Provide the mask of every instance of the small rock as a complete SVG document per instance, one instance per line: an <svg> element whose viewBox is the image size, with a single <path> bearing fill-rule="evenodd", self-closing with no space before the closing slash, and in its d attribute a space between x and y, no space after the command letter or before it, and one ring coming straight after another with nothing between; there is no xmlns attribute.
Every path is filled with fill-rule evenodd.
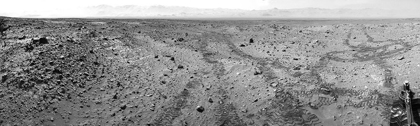
<svg viewBox="0 0 420 126"><path fill-rule="evenodd" d="M197 106L196 110L201 113L205 111L205 108L202 106Z"/></svg>
<svg viewBox="0 0 420 126"><path fill-rule="evenodd" d="M402 60L406 58L403 56L399 58L398 59L398 60Z"/></svg>
<svg viewBox="0 0 420 126"><path fill-rule="evenodd" d="M184 38L179 38L176 40L180 42L184 41Z"/></svg>
<svg viewBox="0 0 420 126"><path fill-rule="evenodd" d="M249 41L249 43L254 43L254 40L251 38Z"/></svg>
<svg viewBox="0 0 420 126"><path fill-rule="evenodd" d="M271 83L272 88L273 87L277 87L275 86L279 85L275 82Z"/></svg>
<svg viewBox="0 0 420 126"><path fill-rule="evenodd" d="M148 94L145 96L150 97L154 96L152 95L154 94Z"/></svg>
<svg viewBox="0 0 420 126"><path fill-rule="evenodd" d="M241 110L241 112L246 113L249 111L245 108Z"/></svg>
<svg viewBox="0 0 420 126"><path fill-rule="evenodd" d="M210 98L208 99L209 103L213 103L214 101L213 102L212 98Z"/></svg>
<svg viewBox="0 0 420 126"><path fill-rule="evenodd" d="M47 38L44 37L39 39L39 44L44 45L44 44L48 44L49 43L47 39Z"/></svg>
<svg viewBox="0 0 420 126"><path fill-rule="evenodd" d="M181 65L180 66L179 64L178 69L183 69L185 67Z"/></svg>

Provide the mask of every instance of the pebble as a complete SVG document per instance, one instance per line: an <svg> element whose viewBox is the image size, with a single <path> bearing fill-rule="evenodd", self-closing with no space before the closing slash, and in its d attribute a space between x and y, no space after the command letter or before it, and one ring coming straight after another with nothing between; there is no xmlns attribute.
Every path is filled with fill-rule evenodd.
<svg viewBox="0 0 420 126"><path fill-rule="evenodd" d="M274 82L272 83L271 84L272 87L276 87L278 84Z"/></svg>
<svg viewBox="0 0 420 126"><path fill-rule="evenodd" d="M209 103L213 103L214 101L213 102L212 98L210 98L208 99Z"/></svg>
<svg viewBox="0 0 420 126"><path fill-rule="evenodd" d="M241 110L241 112L246 113L249 111L245 108Z"/></svg>
<svg viewBox="0 0 420 126"><path fill-rule="evenodd" d="M196 110L201 113L205 111L205 108L202 106L197 106Z"/></svg>

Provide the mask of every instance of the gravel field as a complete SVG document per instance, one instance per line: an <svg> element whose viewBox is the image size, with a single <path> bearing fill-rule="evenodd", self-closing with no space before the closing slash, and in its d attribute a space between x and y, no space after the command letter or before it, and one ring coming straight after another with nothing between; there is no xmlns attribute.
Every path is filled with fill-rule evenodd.
<svg viewBox="0 0 420 126"><path fill-rule="evenodd" d="M81 125L86 126L126 125L139 126L328 126L364 125L369 126L387 126L393 120L391 110L398 100L400 87L405 80L411 82L413 92L420 92L419 74L420 68L420 20L414 19L338 20L210 20L98 19L30 19L1 17L0 22L0 126L44 125L49 126Z"/></svg>

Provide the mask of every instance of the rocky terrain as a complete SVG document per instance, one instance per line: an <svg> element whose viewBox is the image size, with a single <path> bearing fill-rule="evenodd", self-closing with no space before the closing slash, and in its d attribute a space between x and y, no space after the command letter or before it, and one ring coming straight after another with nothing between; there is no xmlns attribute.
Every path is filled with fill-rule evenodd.
<svg viewBox="0 0 420 126"><path fill-rule="evenodd" d="M410 81L414 92L420 92L419 82L420 60L420 21L412 19L400 20L272 20L265 21L181 20L87 19L34 19L0 18L0 126L25 125L88 125L185 126L256 126L365 125L370 126L389 125L393 103L398 100L398 87L406 80Z"/></svg>

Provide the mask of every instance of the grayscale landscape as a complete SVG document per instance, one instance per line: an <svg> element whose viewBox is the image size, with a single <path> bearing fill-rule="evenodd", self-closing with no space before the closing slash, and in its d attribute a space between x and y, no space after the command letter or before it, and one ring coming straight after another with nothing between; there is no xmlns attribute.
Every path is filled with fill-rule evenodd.
<svg viewBox="0 0 420 126"><path fill-rule="evenodd" d="M10 0L0 4L0 126L417 126L420 122L420 5L420 0L117 0Z"/></svg>
<svg viewBox="0 0 420 126"><path fill-rule="evenodd" d="M1 21L0 62L0 124L5 126L14 125L126 125L153 126L268 126L317 125L331 126L336 125L389 125L392 116L391 109L398 100L399 87L404 80L410 81L414 92L419 91L418 81L420 66L420 38L420 21L415 19L335 20L194 20L142 19L35 19L2 17Z"/></svg>

